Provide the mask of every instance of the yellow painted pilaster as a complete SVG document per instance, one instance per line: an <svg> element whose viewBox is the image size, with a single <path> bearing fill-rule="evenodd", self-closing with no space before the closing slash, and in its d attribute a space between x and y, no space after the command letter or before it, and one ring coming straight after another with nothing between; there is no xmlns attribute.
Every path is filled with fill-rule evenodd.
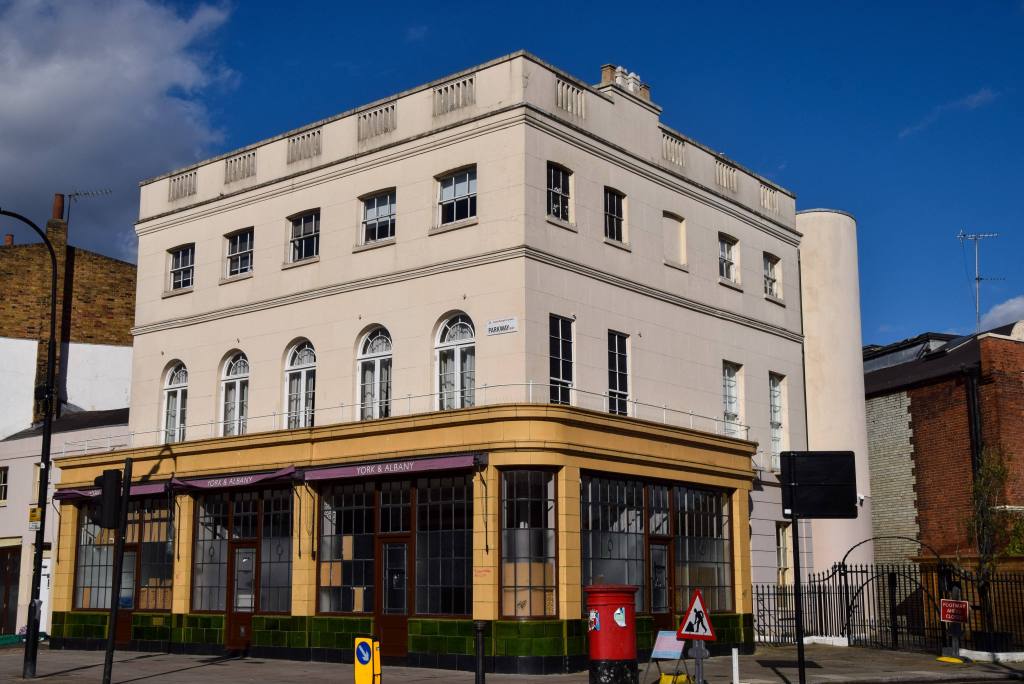
<svg viewBox="0 0 1024 684"><path fill-rule="evenodd" d="M57 555L53 573L53 585L51 591L51 600L52 610L56 612L66 612L72 609L73 602L74 580L77 545L77 535L79 510L77 506L63 503L60 508L57 548Z"/></svg>
<svg viewBox="0 0 1024 684"><path fill-rule="evenodd" d="M731 498L733 573L736 613L752 613L751 578L750 538L749 515L749 491L745 489L737 489Z"/></svg>
<svg viewBox="0 0 1024 684"><path fill-rule="evenodd" d="M498 543L500 526L499 507L498 503L500 496L498 470L492 464L474 476L473 499L473 618L479 620L498 620L500 605Z"/></svg>
<svg viewBox="0 0 1024 684"><path fill-rule="evenodd" d="M293 507L293 522L291 614L297 616L310 616L316 613L316 593L317 585L315 551L317 501L314 490L308 485L302 483L294 485Z"/></svg>
<svg viewBox="0 0 1024 684"><path fill-rule="evenodd" d="M191 577L193 548L194 513L195 503L193 498L188 495L176 495L175 517L174 566L172 596L172 612L180 614L188 613L190 609Z"/></svg>
<svg viewBox="0 0 1024 684"><path fill-rule="evenodd" d="M581 563L580 477L580 467L565 466L559 472L557 478L558 577L558 616L562 619L573 619L582 616Z"/></svg>

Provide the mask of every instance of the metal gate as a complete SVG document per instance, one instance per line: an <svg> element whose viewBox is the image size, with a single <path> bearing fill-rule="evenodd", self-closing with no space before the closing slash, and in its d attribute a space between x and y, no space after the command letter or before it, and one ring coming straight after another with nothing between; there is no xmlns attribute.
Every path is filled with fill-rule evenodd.
<svg viewBox="0 0 1024 684"><path fill-rule="evenodd" d="M923 575L918 565L901 564L845 567L845 574L842 565L837 570L849 599L845 604L849 607L847 635L849 645L884 649L921 651L935 653L941 652L945 639L944 625L939 618L939 605L936 576Z"/></svg>

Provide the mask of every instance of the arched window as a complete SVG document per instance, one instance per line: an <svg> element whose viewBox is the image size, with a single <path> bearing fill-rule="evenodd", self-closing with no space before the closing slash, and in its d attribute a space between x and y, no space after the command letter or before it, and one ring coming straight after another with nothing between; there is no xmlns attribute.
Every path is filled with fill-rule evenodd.
<svg viewBox="0 0 1024 684"><path fill-rule="evenodd" d="M186 424L188 371L184 364L177 363L168 370L165 380L164 390L165 426L164 443L174 443L184 441Z"/></svg>
<svg viewBox="0 0 1024 684"><path fill-rule="evenodd" d="M357 374L359 378L360 416L363 420L390 416L392 349L391 337L385 328L378 327L368 333L361 342L359 349Z"/></svg>
<svg viewBox="0 0 1024 684"><path fill-rule="evenodd" d="M438 391L438 408L442 410L474 406L475 364L475 333L472 321L465 314L459 314L446 321L442 326L438 336L437 349Z"/></svg>
<svg viewBox="0 0 1024 684"><path fill-rule="evenodd" d="M241 435L246 433L246 427L249 379L249 364L244 353L236 353L225 363L222 381L222 423L224 436Z"/></svg>
<svg viewBox="0 0 1024 684"><path fill-rule="evenodd" d="M288 354L285 376L287 395L286 399L287 409L287 428L311 427L314 423L314 409L316 366L316 357L314 348L307 340L296 345Z"/></svg>

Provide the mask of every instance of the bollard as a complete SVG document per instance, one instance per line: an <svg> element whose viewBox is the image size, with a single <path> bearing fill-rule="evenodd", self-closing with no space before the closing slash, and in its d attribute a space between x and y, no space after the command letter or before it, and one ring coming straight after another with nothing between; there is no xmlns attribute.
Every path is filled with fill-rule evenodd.
<svg viewBox="0 0 1024 684"><path fill-rule="evenodd" d="M638 587L629 585L592 585L583 589L587 596L589 657L589 684L637 684L639 677L636 648L635 597Z"/></svg>
<svg viewBox="0 0 1024 684"><path fill-rule="evenodd" d="M475 639L476 637L475 649L476 657L475 670L475 684L485 684L484 647L484 636L487 622L482 620L474 621Z"/></svg>
<svg viewBox="0 0 1024 684"><path fill-rule="evenodd" d="M733 684L740 684L739 671L738 648L732 648L732 680Z"/></svg>

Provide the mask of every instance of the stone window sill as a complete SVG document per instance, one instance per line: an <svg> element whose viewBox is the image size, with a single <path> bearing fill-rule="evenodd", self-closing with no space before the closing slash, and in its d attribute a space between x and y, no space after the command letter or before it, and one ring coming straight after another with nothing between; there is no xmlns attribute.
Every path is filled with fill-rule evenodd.
<svg viewBox="0 0 1024 684"><path fill-rule="evenodd" d="M231 276L227 276L223 277L219 280L219 285L223 285L252 278L253 276L253 271L249 269L249 271Z"/></svg>
<svg viewBox="0 0 1024 684"><path fill-rule="evenodd" d="M383 239L363 244L355 245L353 246L352 253L359 253L396 244L396 237L391 237L389 238Z"/></svg>
<svg viewBox="0 0 1024 684"><path fill-rule="evenodd" d="M719 284L726 287L734 290L741 293L744 291L741 285L738 283L728 279L720 276L719 279Z"/></svg>
<svg viewBox="0 0 1024 684"><path fill-rule="evenodd" d="M782 298L774 296L769 294L765 294L764 299L777 305L782 307L786 307L786 303Z"/></svg>
<svg viewBox="0 0 1024 684"><path fill-rule="evenodd" d="M672 268L689 274L689 269L687 264L672 260L664 259L664 265L670 268Z"/></svg>
<svg viewBox="0 0 1024 684"><path fill-rule="evenodd" d="M295 268L314 263L318 263L320 259L318 255L306 258L299 261L282 263L281 269L284 270Z"/></svg>
<svg viewBox="0 0 1024 684"><path fill-rule="evenodd" d="M164 291L161 296L163 300L164 299L192 293L194 288L193 285L185 288L181 288L174 290Z"/></svg>
<svg viewBox="0 0 1024 684"><path fill-rule="evenodd" d="M478 217L471 217L462 220L446 224L431 227L428 232L428 235L436 235L472 226L478 224Z"/></svg>
<svg viewBox="0 0 1024 684"><path fill-rule="evenodd" d="M546 219L547 223L574 233L578 233L578 228L576 224L558 218L547 214Z"/></svg>
<svg viewBox="0 0 1024 684"><path fill-rule="evenodd" d="M603 240L605 244L627 252L633 252L629 244L619 241L611 239L606 237Z"/></svg>

